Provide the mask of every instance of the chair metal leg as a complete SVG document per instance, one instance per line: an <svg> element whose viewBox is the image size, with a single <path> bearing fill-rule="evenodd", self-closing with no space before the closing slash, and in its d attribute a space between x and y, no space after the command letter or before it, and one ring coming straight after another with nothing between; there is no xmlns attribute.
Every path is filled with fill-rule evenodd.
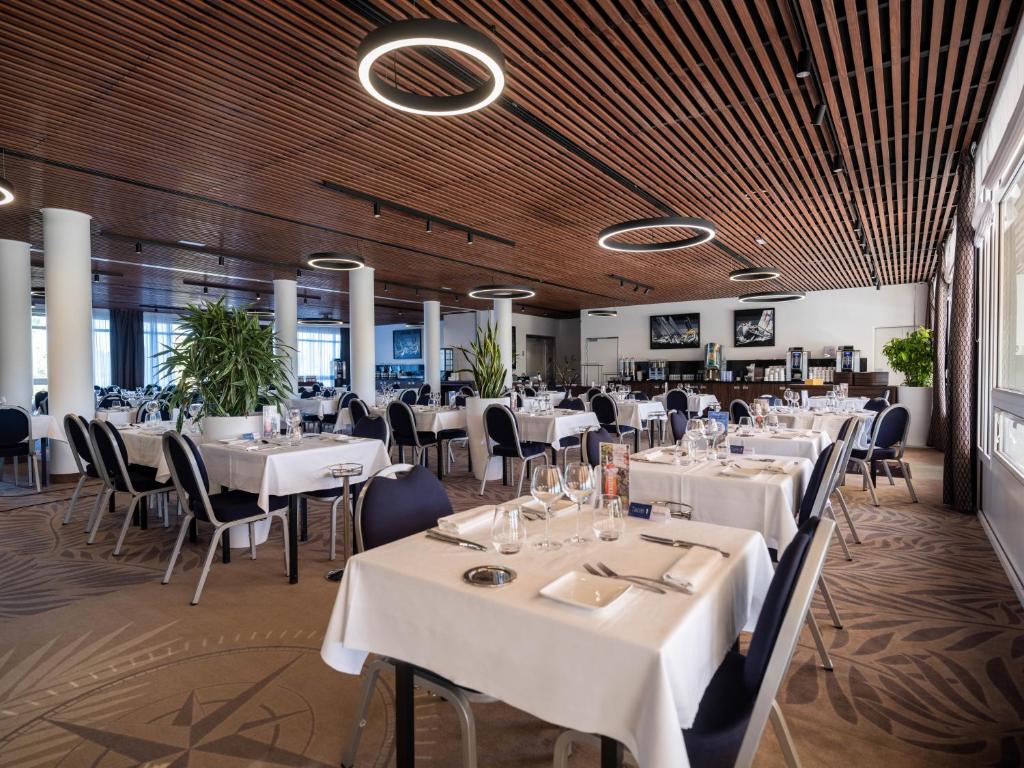
<svg viewBox="0 0 1024 768"><path fill-rule="evenodd" d="M29 465L30 469L34 470L35 485L37 493L41 493L41 475L39 467L39 459L37 455L33 454Z"/></svg>
<svg viewBox="0 0 1024 768"><path fill-rule="evenodd" d="M381 658L367 665L360 705L355 718L351 735L342 757L341 764L342 768L355 768L356 757L363 730L366 726L370 705L376 684L382 670L386 667L390 667L389 663Z"/></svg>
<svg viewBox="0 0 1024 768"><path fill-rule="evenodd" d="M881 461L883 470L887 477L889 481L890 486L895 486L895 482L890 469L888 461Z"/></svg>
<svg viewBox="0 0 1024 768"><path fill-rule="evenodd" d="M479 495L484 495L485 490L485 486L487 479L487 474L491 460L495 457L491 456L485 460L485 463L483 469L481 482L480 487Z"/></svg>
<svg viewBox="0 0 1024 768"><path fill-rule="evenodd" d="M874 484L871 480L870 475L870 469L865 461L858 460L857 465L861 470L865 485L871 496L873 505L877 507L880 506L875 489Z"/></svg>
<svg viewBox="0 0 1024 768"><path fill-rule="evenodd" d="M862 542L857 531L844 496L839 488L836 488L833 493L838 497L843 513L850 530L854 543L861 544Z"/></svg>
<svg viewBox="0 0 1024 768"><path fill-rule="evenodd" d="M195 606L199 602L203 588L219 544L224 528L217 525L214 531L211 542L205 558L204 563L191 604Z"/></svg>
<svg viewBox="0 0 1024 768"><path fill-rule="evenodd" d="M84 532L89 533L92 529L101 503L105 493L101 490L97 495L92 509L87 520Z"/></svg>
<svg viewBox="0 0 1024 768"><path fill-rule="evenodd" d="M248 529L249 541L250 555L252 560L256 560L256 551L255 536L254 523L251 522L247 524Z"/></svg>
<svg viewBox="0 0 1024 768"><path fill-rule="evenodd" d="M900 458L899 463L900 467L913 503L918 503L918 497L911 481L911 473L909 464Z"/></svg>
<svg viewBox="0 0 1024 768"><path fill-rule="evenodd" d="M834 627L838 629L842 629L842 622L840 618L835 604L823 575L819 577L818 585L825 601Z"/></svg>
<svg viewBox="0 0 1024 768"><path fill-rule="evenodd" d="M72 496L69 502L67 510L63 519L62 524L66 525L70 522L82 488L86 479L86 475L81 475L78 480Z"/></svg>
<svg viewBox="0 0 1024 768"><path fill-rule="evenodd" d="M336 559L337 520L337 510L339 504L344 497L340 496L332 503L330 515L330 544L329 559L332 561Z"/></svg>
<svg viewBox="0 0 1024 768"><path fill-rule="evenodd" d="M833 666L830 657L824 643L820 630L812 613L808 610L805 621L810 630L820 657L822 668L828 671L833 671Z"/></svg>
<svg viewBox="0 0 1024 768"><path fill-rule="evenodd" d="M773 700L769 713L769 717L784 757L787 768L800 768L801 766L789 729L777 701Z"/></svg>
<svg viewBox="0 0 1024 768"><path fill-rule="evenodd" d="M853 558L845 539L837 524L834 529L834 536L839 542L844 553L844 556L847 561L852 561ZM826 505L825 513L830 518L835 521L834 510L829 500Z"/></svg>
<svg viewBox="0 0 1024 768"><path fill-rule="evenodd" d="M137 495L132 495L124 522L123 522L113 553L115 556L120 555L121 550L127 531L131 524L134 512L139 502L142 497Z"/></svg>
<svg viewBox="0 0 1024 768"><path fill-rule="evenodd" d="M288 524L286 516L280 515L276 516L281 520L282 528L282 533L284 545L284 564L286 576L290 576L289 536Z"/></svg>
<svg viewBox="0 0 1024 768"><path fill-rule="evenodd" d="M98 497L97 504L97 509L95 515L95 520L92 526L89 536L87 540L87 544L94 544L95 537L101 523L103 515L107 508L107 502L111 499L114 492L110 489L105 489L102 494Z"/></svg>
<svg viewBox="0 0 1024 768"><path fill-rule="evenodd" d="M517 493L516 498L522 496L522 490L525 478L528 463L524 458L521 462L521 468L520 475L517 488ZM544 458L547 459L546 453Z"/></svg>
<svg viewBox="0 0 1024 768"><path fill-rule="evenodd" d="M186 535L193 519L191 512L182 520L179 533L168 565L161 583L165 584L169 583L173 570L180 553Z"/></svg>
<svg viewBox="0 0 1024 768"><path fill-rule="evenodd" d="M416 686L448 701L454 709L460 724L462 751L462 768L477 768L477 752L475 720L470 703L461 691L448 686L439 685L428 678L416 676L414 682Z"/></svg>

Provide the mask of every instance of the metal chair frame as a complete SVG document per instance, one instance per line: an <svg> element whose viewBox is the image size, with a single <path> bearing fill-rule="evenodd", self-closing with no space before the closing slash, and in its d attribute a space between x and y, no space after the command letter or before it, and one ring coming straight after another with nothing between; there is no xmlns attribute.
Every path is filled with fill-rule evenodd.
<svg viewBox="0 0 1024 768"><path fill-rule="evenodd" d="M507 457L513 461L518 458L521 463L516 497L521 496L527 468L530 462L542 457L545 464L550 464L549 455L547 450L529 457L523 456L517 420L511 410L505 405L493 403L484 410L483 419L487 451L488 455L484 465L479 495L484 495L487 478L487 472L493 458L500 458L503 462ZM498 456L493 453L493 447L496 442L491 439L487 423L487 414L493 409L499 409L507 413L511 419L513 427L518 456L514 457L508 457Z"/></svg>
<svg viewBox="0 0 1024 768"><path fill-rule="evenodd" d="M21 442L28 444L29 452L23 456L0 457L0 473L2 473L4 461L8 458L12 459L15 486L18 486L19 474L19 459L25 457L28 470L28 480L30 484L34 482L37 493L41 493L41 475L39 469L39 458L35 448L34 439L32 433L32 422L31 415L27 409L20 406L6 405L0 406L0 410L11 410L20 412L27 420L27 436Z"/></svg>

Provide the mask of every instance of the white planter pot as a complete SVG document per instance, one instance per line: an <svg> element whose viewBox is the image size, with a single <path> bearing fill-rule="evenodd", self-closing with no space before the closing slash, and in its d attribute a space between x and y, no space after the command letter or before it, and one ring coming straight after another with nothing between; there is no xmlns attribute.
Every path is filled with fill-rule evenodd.
<svg viewBox="0 0 1024 768"><path fill-rule="evenodd" d="M206 416L201 419L203 442L210 442L222 439L238 438L247 433L258 436L262 434L262 415L251 415L253 416L235 417Z"/></svg>
<svg viewBox="0 0 1024 768"><path fill-rule="evenodd" d="M909 446L922 447L926 445L930 426L933 393L931 387L913 387L900 385L898 389L899 403L907 408L910 414L910 429L907 442Z"/></svg>
<svg viewBox="0 0 1024 768"><path fill-rule="evenodd" d="M483 472L487 469L487 480L501 479L501 462L496 460L488 463L487 439L483 419L484 410L491 404L508 404L508 397L490 398L470 397L466 399L467 417L467 431L469 439L469 447L473 464L474 475L479 480L484 478Z"/></svg>

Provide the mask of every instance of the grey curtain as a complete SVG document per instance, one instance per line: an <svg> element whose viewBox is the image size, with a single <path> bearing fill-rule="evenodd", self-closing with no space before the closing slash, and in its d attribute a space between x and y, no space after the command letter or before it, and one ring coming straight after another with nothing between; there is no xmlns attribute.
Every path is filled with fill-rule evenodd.
<svg viewBox="0 0 1024 768"><path fill-rule="evenodd" d="M113 384L129 389L144 386L146 373L143 328L143 316L141 311L110 309L111 325L111 380Z"/></svg>
<svg viewBox="0 0 1024 768"><path fill-rule="evenodd" d="M948 323L948 361L949 379L947 400L949 415L943 479L943 501L959 511L970 512L975 510L975 420L974 416L975 370L975 248L972 222L974 207L974 159L965 153L958 170L959 185L956 218L957 231L951 305Z"/></svg>

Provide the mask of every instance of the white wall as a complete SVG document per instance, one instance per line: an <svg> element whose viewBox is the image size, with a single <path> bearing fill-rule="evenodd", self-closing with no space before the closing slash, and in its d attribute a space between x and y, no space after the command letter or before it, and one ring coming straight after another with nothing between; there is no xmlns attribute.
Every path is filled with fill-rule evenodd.
<svg viewBox="0 0 1024 768"><path fill-rule="evenodd" d="M409 329L407 325L403 324L379 325L375 327L375 348L377 365L385 365L404 364L415 365L424 363L422 357L415 359L396 359L393 355L393 331ZM442 340L444 333L442 320ZM419 328L422 334L423 329Z"/></svg>
<svg viewBox="0 0 1024 768"><path fill-rule="evenodd" d="M868 360L868 370L874 370L880 362L873 358L875 328L920 325L926 321L928 290L926 283L885 286L878 292L873 287L808 293L802 301L774 304L743 304L733 298L617 307L618 316L614 318L590 317L582 310L580 359L585 361L586 338L591 337L619 337L619 356L638 359L679 360L703 360L703 344L711 342L722 344L725 360L783 358L789 347L803 347L813 357L820 357L824 346L854 345ZM650 350L650 315L686 313L700 312L701 331L700 348L681 350ZM776 308L776 343L775 347L734 348L733 310L769 307Z"/></svg>

